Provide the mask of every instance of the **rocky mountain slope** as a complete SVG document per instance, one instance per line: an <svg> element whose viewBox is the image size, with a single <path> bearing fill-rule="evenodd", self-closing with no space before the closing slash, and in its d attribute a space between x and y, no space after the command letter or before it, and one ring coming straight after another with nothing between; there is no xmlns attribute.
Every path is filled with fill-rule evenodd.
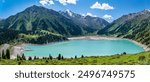
<svg viewBox="0 0 150 82"><path fill-rule="evenodd" d="M127 38L135 40L149 46L150 48L150 10L145 10L140 12L134 13L130 13L132 14L125 15L116 20L105 28L99 31L98 34L103 35L101 34L110 35L115 35L115 36Z"/></svg>

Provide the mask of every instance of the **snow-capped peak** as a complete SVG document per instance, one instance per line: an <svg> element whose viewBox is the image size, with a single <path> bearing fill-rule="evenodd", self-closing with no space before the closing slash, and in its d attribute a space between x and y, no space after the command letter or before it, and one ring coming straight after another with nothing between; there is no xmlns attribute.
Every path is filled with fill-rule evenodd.
<svg viewBox="0 0 150 82"><path fill-rule="evenodd" d="M65 10L65 11L69 16L73 16L73 13L68 9Z"/></svg>
<svg viewBox="0 0 150 82"><path fill-rule="evenodd" d="M150 9L145 9L145 11L150 12Z"/></svg>
<svg viewBox="0 0 150 82"><path fill-rule="evenodd" d="M150 9L147 9L143 10L144 11L137 13L140 14L145 14L150 13Z"/></svg>

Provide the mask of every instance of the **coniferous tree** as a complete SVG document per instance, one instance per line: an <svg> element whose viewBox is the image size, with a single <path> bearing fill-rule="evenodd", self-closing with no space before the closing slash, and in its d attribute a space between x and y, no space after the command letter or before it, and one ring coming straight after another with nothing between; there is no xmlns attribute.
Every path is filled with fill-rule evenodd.
<svg viewBox="0 0 150 82"><path fill-rule="evenodd" d="M36 58L38 57L34 56L34 60L38 59Z"/></svg>
<svg viewBox="0 0 150 82"><path fill-rule="evenodd" d="M49 59L52 60L54 58L50 55L49 54Z"/></svg>
<svg viewBox="0 0 150 82"><path fill-rule="evenodd" d="M82 55L81 58L84 58L84 55Z"/></svg>
<svg viewBox="0 0 150 82"><path fill-rule="evenodd" d="M25 60L26 60L26 58L24 54L22 54L22 59Z"/></svg>
<svg viewBox="0 0 150 82"><path fill-rule="evenodd" d="M6 56L3 49L2 51L2 59L6 59Z"/></svg>
<svg viewBox="0 0 150 82"><path fill-rule="evenodd" d="M62 55L61 59L63 60L64 58Z"/></svg>
<svg viewBox="0 0 150 82"><path fill-rule="evenodd" d="M61 60L61 54L58 55L58 60Z"/></svg>
<svg viewBox="0 0 150 82"><path fill-rule="evenodd" d="M20 59L20 56L18 54L17 56L17 61L21 60Z"/></svg>
<svg viewBox="0 0 150 82"><path fill-rule="evenodd" d="M75 59L77 59L77 56L75 56Z"/></svg>
<svg viewBox="0 0 150 82"><path fill-rule="evenodd" d="M1 52L0 55L0 62L2 58Z"/></svg>
<svg viewBox="0 0 150 82"><path fill-rule="evenodd" d="M6 51L6 59L10 59L10 50L8 48Z"/></svg>

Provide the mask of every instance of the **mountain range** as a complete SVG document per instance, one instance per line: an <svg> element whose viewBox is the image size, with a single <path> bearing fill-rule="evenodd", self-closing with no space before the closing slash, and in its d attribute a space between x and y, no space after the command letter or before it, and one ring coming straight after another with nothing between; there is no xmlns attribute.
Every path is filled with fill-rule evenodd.
<svg viewBox="0 0 150 82"><path fill-rule="evenodd" d="M56 33L66 36L76 36L83 35L87 33L93 32L100 29L105 27L105 26L109 24L108 22L103 19L96 17L89 17L91 16L84 17L80 15L76 14L72 12L70 13L74 16L72 17L71 17L69 12L61 12L61 13L54 10L45 8L40 6L36 6L34 5L15 15L11 16L4 20L0 22L0 28L7 29L11 29L21 31L35 31L40 29L41 30L45 30ZM81 22L80 20L81 18ZM83 24L82 22L83 20ZM77 19L78 18L80 19ZM82 23L79 23L80 22Z"/></svg>
<svg viewBox="0 0 150 82"><path fill-rule="evenodd" d="M124 15L111 23L109 23L105 20L101 18L98 17L84 16L81 15L73 12L69 10L61 11L57 11L50 9L45 8L40 6L35 6L35 5L28 8L21 12L2 20L0 20L0 28L3 29L15 30L18 34L18 31L26 34L22 37L32 35L37 36L38 34L38 38L42 36L45 37L51 37L48 35L53 35L53 37L57 37L59 36L59 39L67 40L66 39L65 37L75 36L79 36L89 34L95 34L112 36L126 38L132 39L142 43L149 46L150 48L150 10L145 10L135 13L131 13L127 15ZM36 41L35 38L32 37L32 41L30 42L34 42ZM50 41L50 42L55 40L47 40ZM58 38L57 39L57 41L60 41ZM42 39L45 40L46 38Z"/></svg>
<svg viewBox="0 0 150 82"><path fill-rule="evenodd" d="M64 11L60 11L61 14L67 18L71 20L77 24L87 28L88 29L92 29L96 31L97 30L103 29L103 28L109 24L106 20L103 19L98 17L94 17L87 15L88 16L83 16L79 14L73 12L67 9Z"/></svg>
<svg viewBox="0 0 150 82"><path fill-rule="evenodd" d="M70 20L66 18L57 12L51 9L47 9L43 7L37 6L33 5L35 6L30 7L19 13L13 16L8 17L7 19L3 20L0 26L1 28L6 29L11 29L21 31L35 31L39 29L43 30L47 30L53 32L65 35L80 35L84 32L82 32L83 29L77 25L75 24Z"/></svg>

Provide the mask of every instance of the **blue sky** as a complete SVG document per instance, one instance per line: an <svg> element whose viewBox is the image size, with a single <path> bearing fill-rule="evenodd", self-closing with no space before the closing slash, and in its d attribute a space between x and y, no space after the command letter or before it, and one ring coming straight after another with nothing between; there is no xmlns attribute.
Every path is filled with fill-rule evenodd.
<svg viewBox="0 0 150 82"><path fill-rule="evenodd" d="M22 11L28 7L35 5L42 6L47 8L56 10L56 11L68 9L76 13L84 15L88 15L100 17L106 19L106 20L111 22L111 21L116 19L122 16L123 15L127 14L141 11L145 9L150 9L150 1L148 0L0 0L0 18L6 18L10 16L11 15L15 15L17 13Z"/></svg>

